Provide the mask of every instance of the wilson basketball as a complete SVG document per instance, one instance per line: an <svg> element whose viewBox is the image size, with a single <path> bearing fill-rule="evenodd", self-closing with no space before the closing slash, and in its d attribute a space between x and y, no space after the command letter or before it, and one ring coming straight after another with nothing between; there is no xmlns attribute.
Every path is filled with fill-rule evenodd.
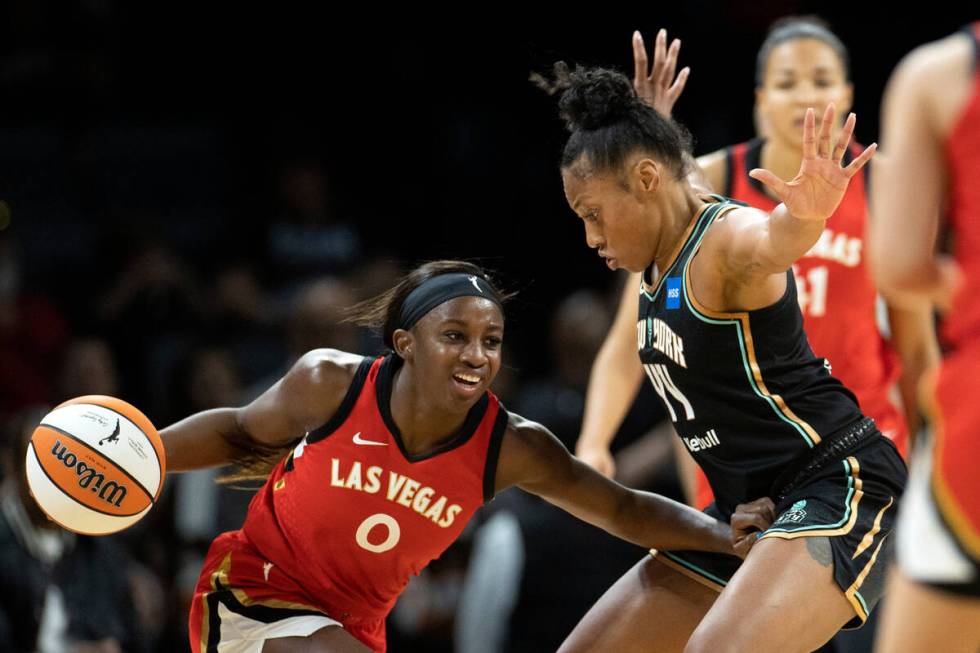
<svg viewBox="0 0 980 653"><path fill-rule="evenodd" d="M33 433L26 455L26 474L32 495L49 518L68 530L84 535L105 535L123 530L141 519L159 497L165 474L165 456L162 442L153 424L136 408L122 400L107 396L92 395L75 398L60 405L44 417Z"/></svg>

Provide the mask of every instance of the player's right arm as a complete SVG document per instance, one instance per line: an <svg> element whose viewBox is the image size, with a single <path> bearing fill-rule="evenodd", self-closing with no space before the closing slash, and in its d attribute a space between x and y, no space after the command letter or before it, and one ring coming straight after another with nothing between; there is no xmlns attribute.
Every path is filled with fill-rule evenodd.
<svg viewBox="0 0 980 653"><path fill-rule="evenodd" d="M632 273L627 280L615 320L593 364L587 391L582 428L576 447L576 456L608 477L615 473L615 467L609 448L614 436L633 402L642 382L643 372L636 350L637 294L641 277L640 273Z"/></svg>
<svg viewBox="0 0 980 653"><path fill-rule="evenodd" d="M285 446L328 420L339 408L362 357L335 350L319 349L303 355L283 377L256 399L244 407L212 409L192 415L162 430L161 434L166 452L168 471L182 471L228 465L256 452Z"/></svg>

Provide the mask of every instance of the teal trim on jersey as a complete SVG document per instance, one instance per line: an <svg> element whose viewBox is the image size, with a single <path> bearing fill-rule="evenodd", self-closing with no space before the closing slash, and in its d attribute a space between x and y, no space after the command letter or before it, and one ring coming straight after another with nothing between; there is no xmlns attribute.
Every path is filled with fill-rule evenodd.
<svg viewBox="0 0 980 653"><path fill-rule="evenodd" d="M672 561L722 586L727 586L728 581L722 579L714 575L700 567L684 560L669 552L665 551L658 551L658 555L663 555Z"/></svg>
<svg viewBox="0 0 980 653"><path fill-rule="evenodd" d="M704 227L706 222L710 225L710 220L713 220L714 214L723 204L712 204L707 207L683 245L682 246L675 261L669 266L666 272L660 276L653 294L647 292L641 276L641 292L651 302L655 300L665 281L683 258L683 254L690 243L701 232ZM722 199L721 196L711 195L711 197Z"/></svg>
<svg viewBox="0 0 980 653"><path fill-rule="evenodd" d="M854 477L851 472L851 466L846 458L843 462L848 481L848 491L844 502L845 506L845 510L843 518L835 524L813 525L793 529L785 528L770 528L763 532L763 535L773 532L794 533L812 530L831 529L839 528L849 521L851 511L850 502L854 492Z"/></svg>
<svg viewBox="0 0 980 653"><path fill-rule="evenodd" d="M745 339L740 319L716 319L702 314L690 303L687 292L687 284L688 268L693 257L689 256L684 265L682 276L682 287L685 301L691 313L704 322L716 325L735 325L738 335L738 342L745 370L749 383L756 395L765 400L779 418L794 428L802 436L809 448L814 447L814 442L802 427L782 413L772 398L761 391L757 385L752 373L744 343ZM697 249L707 231L705 227L693 249Z"/></svg>
<svg viewBox="0 0 980 653"><path fill-rule="evenodd" d="M867 606L866 602L858 591L855 591L854 596L858 599L861 604L863 609L864 609L865 615L870 615L870 611Z"/></svg>

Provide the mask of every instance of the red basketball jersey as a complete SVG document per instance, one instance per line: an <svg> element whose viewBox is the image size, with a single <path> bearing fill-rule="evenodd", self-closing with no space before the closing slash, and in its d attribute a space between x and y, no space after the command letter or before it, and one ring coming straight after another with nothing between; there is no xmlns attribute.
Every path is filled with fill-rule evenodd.
<svg viewBox="0 0 980 653"><path fill-rule="evenodd" d="M400 360L391 356L363 362L338 412L329 423L310 433L274 471L251 503L243 529L247 541L272 565L266 581L273 586L282 573L284 593L293 598L299 586L310 604L346 626L373 650L384 650L384 628L363 628L384 619L411 577L440 555L460 534L475 511L493 496L497 457L508 416L494 395L488 392L473 407L458 434L437 449L421 457L407 453L390 411L393 378Z"/></svg>
<svg viewBox="0 0 980 653"><path fill-rule="evenodd" d="M793 267L805 331L814 354L830 361L833 374L855 393L864 414L874 419L878 428L895 443L902 455L906 455L908 435L904 417L889 397L900 371L897 357L889 343L880 333L877 322L877 293L864 257L864 232L868 214L867 203L870 166L865 166L865 173L852 178L842 202L828 220L820 239ZM762 184L747 175L749 170L760 167L762 140L758 139L727 148L728 182L723 194L765 211L770 211L779 204L764 192ZM710 489L699 472L697 492L697 506L702 507L711 501ZM845 155L845 165L864 149L853 143Z"/></svg>
<svg viewBox="0 0 980 653"><path fill-rule="evenodd" d="M980 66L974 66L974 90L947 139L945 147L946 167L949 173L949 202L947 221L954 235L954 258L963 273L963 285L955 297L951 310L944 320L942 331L946 345L954 349L964 344L978 342L980 333L980 222L980 128ZM974 41L976 52L980 53L980 23L975 23L968 30Z"/></svg>
<svg viewBox="0 0 980 653"><path fill-rule="evenodd" d="M934 440L932 490L945 523L955 534L962 549L980 563L980 484L975 466L980 456L980 440L976 432L980 417L980 407L973 392L973 383L980 373L980 301L977 296L980 286L980 185L977 181L980 177L980 22L976 22L966 30L973 41L976 55L973 76L973 91L945 143L946 167L949 177L949 204L947 220L954 236L954 256L963 273L963 282L944 321L943 334L948 346L938 373L934 390L935 405L930 416Z"/></svg>

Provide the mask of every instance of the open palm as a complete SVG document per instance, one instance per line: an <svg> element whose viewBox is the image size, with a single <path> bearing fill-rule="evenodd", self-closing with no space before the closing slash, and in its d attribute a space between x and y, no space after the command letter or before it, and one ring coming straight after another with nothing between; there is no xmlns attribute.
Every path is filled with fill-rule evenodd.
<svg viewBox="0 0 980 653"><path fill-rule="evenodd" d="M808 109L804 120L803 157L799 172L792 180L785 182L767 169L750 170L749 175L763 183L775 193L794 217L805 220L826 220L836 209L844 195L850 180L872 157L877 148L876 144L870 145L846 167L841 166L842 159L852 136L856 120L855 114L851 113L848 118L834 148L830 150L831 127L834 123L835 107L830 103L824 114L819 133L815 135L815 119L813 109Z"/></svg>

